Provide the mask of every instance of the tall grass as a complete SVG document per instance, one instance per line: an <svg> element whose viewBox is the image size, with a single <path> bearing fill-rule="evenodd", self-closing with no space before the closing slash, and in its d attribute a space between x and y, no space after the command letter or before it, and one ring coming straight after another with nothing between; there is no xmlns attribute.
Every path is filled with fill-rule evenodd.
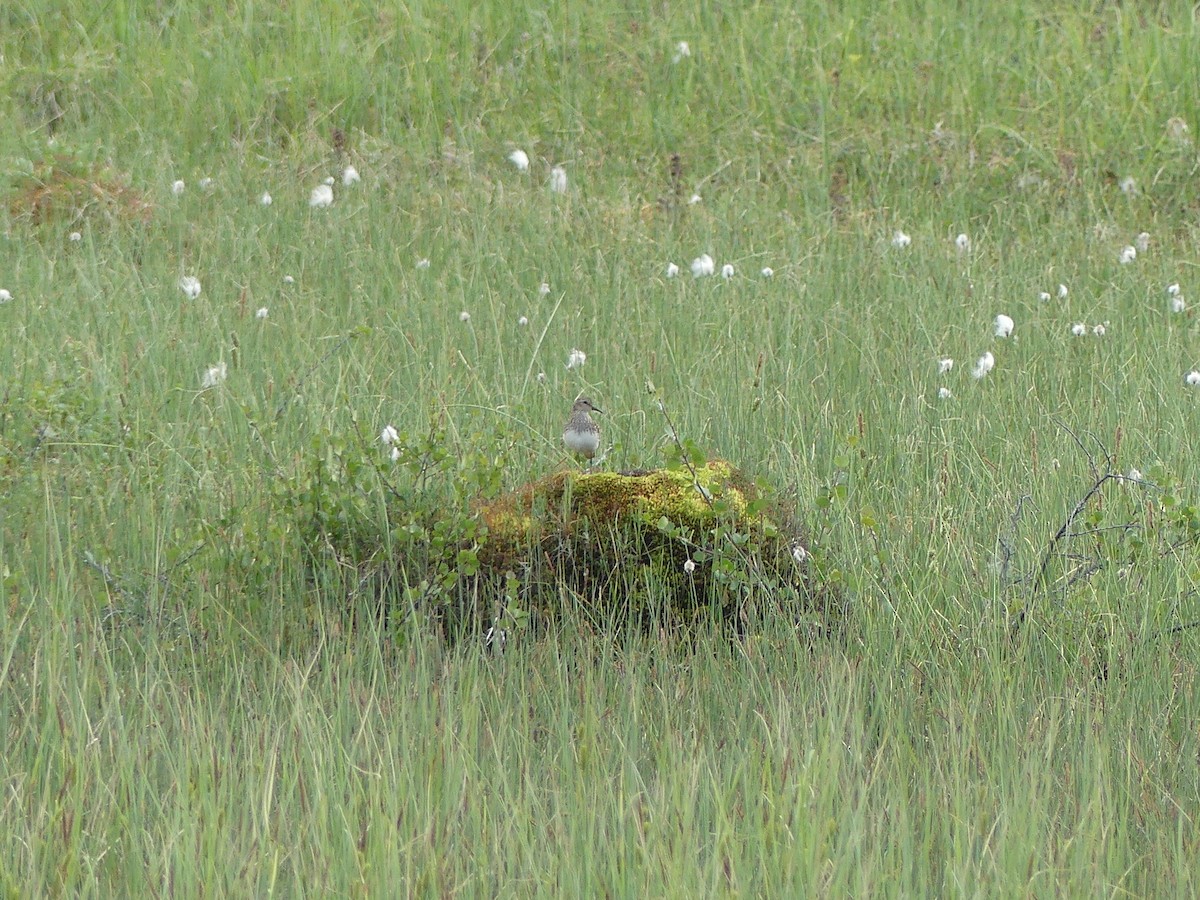
<svg viewBox="0 0 1200 900"><path fill-rule="evenodd" d="M972 11L947 5L563 4L247 4L225 8L27 1L0 8L3 190L0 327L0 870L6 895L401 895L1196 894L1198 796L1195 394L1183 374L1199 366L1194 315L1170 311L1166 284L1196 296L1197 27L1191 7L1012 3ZM746 636L600 635L585 615L497 657L471 642L450 649L409 622L379 621L346 597L354 576L312 567L280 500L297 495L313 460L394 426L413 435L444 432L460 486L497 466L509 488L565 464L557 435L573 398L584 389L604 408L610 468L659 465L667 439L660 398L685 437L791 493L852 609L840 639L813 643L769 619ZM310 189L352 163L363 175L324 210L308 208ZM1150 484L1109 480L1062 540L1053 537L1100 476L1133 468ZM687 263L704 252L736 267L734 278L691 279ZM43 188L68 199L66 214L34 216ZM1151 247L1126 266L1117 253L1144 231ZM1014 339L992 337L996 313L1016 320ZM204 370L224 361L229 378L202 391ZM566 167L569 192L548 191L550 166ZM969 369L988 350L997 368L976 381ZM519 145L534 161L522 174L505 159ZM195 274L203 293L188 301L176 283ZM574 347L589 354L581 370L563 366ZM72 195L64 171L92 185Z"/></svg>

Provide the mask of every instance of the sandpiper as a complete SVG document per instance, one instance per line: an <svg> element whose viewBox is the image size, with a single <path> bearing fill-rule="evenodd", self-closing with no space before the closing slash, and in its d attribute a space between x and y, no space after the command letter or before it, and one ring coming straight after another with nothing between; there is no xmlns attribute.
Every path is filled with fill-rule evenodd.
<svg viewBox="0 0 1200 900"><path fill-rule="evenodd" d="M600 446L600 429L589 413L603 411L594 406L589 398L581 397L573 404L572 413L565 426L562 438L567 448L589 460L595 456Z"/></svg>

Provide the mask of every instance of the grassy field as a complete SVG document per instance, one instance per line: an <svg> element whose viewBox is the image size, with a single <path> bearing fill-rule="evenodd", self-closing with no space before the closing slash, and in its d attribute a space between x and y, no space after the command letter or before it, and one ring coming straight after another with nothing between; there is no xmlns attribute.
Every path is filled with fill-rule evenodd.
<svg viewBox="0 0 1200 900"><path fill-rule="evenodd" d="M646 3L230 4L15 0L0 13L0 786L0 886L6 896L1191 896L1200 893L1200 513L1197 509L1200 293L1200 23L1188 3L828 4ZM558 436L581 390L603 407L608 470L659 465L671 443L660 400L684 439L772 483L795 503L825 577L849 604L838 638L814 640L768 615L745 636L602 635L582 617L495 656L474 640L449 647L429 630L358 615L342 572L297 525L316 491L349 497L350 487L312 481L321 461L367 460L357 510L388 533L381 480L412 486L411 467L392 465L378 435L392 424L403 446L439 455L425 504L462 505L569 465ZM694 279L690 265L706 253L717 274ZM310 205L328 177L332 205Z"/></svg>

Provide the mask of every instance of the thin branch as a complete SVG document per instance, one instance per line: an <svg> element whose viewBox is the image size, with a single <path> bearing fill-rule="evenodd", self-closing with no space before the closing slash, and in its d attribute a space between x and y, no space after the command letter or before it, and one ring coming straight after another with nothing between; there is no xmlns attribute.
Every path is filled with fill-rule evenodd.
<svg viewBox="0 0 1200 900"><path fill-rule="evenodd" d="M1069 537L1072 526L1093 498L1100 493L1105 483L1118 477L1109 472L1100 477L1077 503L1056 533L1051 539L1038 567L1034 583L1035 592L1044 588L1048 569L1060 542L1065 538Z"/></svg>
<svg viewBox="0 0 1200 900"><path fill-rule="evenodd" d="M997 541L1000 558L997 561L1002 581L1007 582L1011 568L1011 562L1016 554L1014 545L1025 503L1031 500L1030 495L1026 494L1018 498L1017 504L1010 519L1008 532L998 536Z"/></svg>
<svg viewBox="0 0 1200 900"><path fill-rule="evenodd" d="M1088 450L1080 436L1063 421L1056 418L1055 423L1070 435L1080 449L1088 459L1090 469L1094 478L1099 478L1099 469L1096 464L1095 456ZM1111 456L1100 440L1092 432L1083 432L1096 443L1104 457L1105 465L1104 470L1106 474L1112 474L1113 469Z"/></svg>

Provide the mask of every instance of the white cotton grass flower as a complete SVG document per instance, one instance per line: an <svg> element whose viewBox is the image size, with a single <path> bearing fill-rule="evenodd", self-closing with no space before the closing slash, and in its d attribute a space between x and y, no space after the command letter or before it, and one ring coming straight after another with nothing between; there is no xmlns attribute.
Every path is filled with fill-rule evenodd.
<svg viewBox="0 0 1200 900"><path fill-rule="evenodd" d="M953 369L954 363L954 359L948 357L939 359L938 368L939 375L949 373Z"/></svg>
<svg viewBox="0 0 1200 900"><path fill-rule="evenodd" d="M1108 323L1098 323L1092 327L1092 334L1097 337L1102 337L1106 334Z"/></svg>
<svg viewBox="0 0 1200 900"><path fill-rule="evenodd" d="M320 184L311 191L309 202L310 208L326 208L332 205L334 201L334 195L331 184Z"/></svg>
<svg viewBox="0 0 1200 900"><path fill-rule="evenodd" d="M696 567L696 563L690 557L683 564L683 568L685 573L690 575L695 572Z"/></svg>
<svg viewBox="0 0 1200 900"><path fill-rule="evenodd" d="M269 311L268 307L261 307L256 310L255 315L256 319L263 320L267 319L269 315Z"/></svg>
<svg viewBox="0 0 1200 900"><path fill-rule="evenodd" d="M323 182L326 186L332 187L337 182L333 176L327 176Z"/></svg>
<svg viewBox="0 0 1200 900"><path fill-rule="evenodd" d="M391 461L395 462L399 460L403 454L399 446L397 445L393 445L389 454Z"/></svg>
<svg viewBox="0 0 1200 900"><path fill-rule="evenodd" d="M209 389L215 387L225 381L227 376L227 367L226 363L222 361L207 368L202 378L202 389Z"/></svg>
<svg viewBox="0 0 1200 900"><path fill-rule="evenodd" d="M1012 318L1004 314L1000 314L995 317L994 323L994 333L997 338L1007 338L1011 336L1014 328L1014 322Z"/></svg>
<svg viewBox="0 0 1200 900"><path fill-rule="evenodd" d="M173 195L178 196L182 195L186 188L186 183L182 180L177 180L173 182L171 189Z"/></svg>
<svg viewBox="0 0 1200 900"><path fill-rule="evenodd" d="M1043 302L1047 302L1051 300L1051 294L1042 290L1038 295L1039 301Z"/></svg>
<svg viewBox="0 0 1200 900"><path fill-rule="evenodd" d="M1180 284L1176 282L1171 284L1167 286L1166 291L1169 296L1178 296L1181 292L1181 288Z"/></svg>
<svg viewBox="0 0 1200 900"><path fill-rule="evenodd" d="M1184 299L1181 295L1173 295L1170 302L1172 312L1177 314L1185 312L1186 308L1186 303Z"/></svg>
<svg viewBox="0 0 1200 900"><path fill-rule="evenodd" d="M971 241L969 237L966 233L960 233L955 239L956 250L961 253L966 253L970 251L971 247Z"/></svg>
<svg viewBox="0 0 1200 900"><path fill-rule="evenodd" d="M294 277L290 275L285 275L282 280L285 285L293 285L295 281Z"/></svg>
<svg viewBox="0 0 1200 900"><path fill-rule="evenodd" d="M702 196L698 193L693 193L688 201L688 205L694 205L698 204L702 202Z"/></svg>
<svg viewBox="0 0 1200 900"><path fill-rule="evenodd" d="M77 231L71 231L68 236L68 240L71 242L80 242L82 239L82 234Z"/></svg>
<svg viewBox="0 0 1200 900"><path fill-rule="evenodd" d="M550 188L552 192L560 194L566 193L568 189L568 178L565 169L561 166L556 166L551 170L550 183Z"/></svg>
<svg viewBox="0 0 1200 900"><path fill-rule="evenodd" d="M1150 250L1151 236L1148 232L1140 232L1135 239L1135 246L1138 252L1144 254Z"/></svg>
<svg viewBox="0 0 1200 900"><path fill-rule="evenodd" d="M676 45L672 59L672 64L677 64L687 57L688 59L691 55L690 47L687 41L679 41Z"/></svg>
<svg viewBox="0 0 1200 900"><path fill-rule="evenodd" d="M6 289L0 289L0 303L9 303L12 299L12 295L10 291Z"/></svg>
<svg viewBox="0 0 1200 900"><path fill-rule="evenodd" d="M431 267L431 263L430 259L426 258L422 258L417 261L415 265L418 270L427 270Z"/></svg>
<svg viewBox="0 0 1200 900"><path fill-rule="evenodd" d="M977 362L972 372L972 376L976 379L981 379L993 370L995 363L994 355L990 351L984 353Z"/></svg>
<svg viewBox="0 0 1200 900"><path fill-rule="evenodd" d="M518 327L524 327L528 326L529 322L529 318L523 315L518 318Z"/></svg>
<svg viewBox="0 0 1200 900"><path fill-rule="evenodd" d="M551 293L551 287L548 283L544 282L539 285L538 291L539 297L545 297Z"/></svg>
<svg viewBox="0 0 1200 900"><path fill-rule="evenodd" d="M901 230L895 231L891 242L893 247L900 249L904 249L910 246L912 240L910 236Z"/></svg>
<svg viewBox="0 0 1200 900"><path fill-rule="evenodd" d="M943 386L938 388L938 398L942 400L946 400L952 398L952 391L947 387Z"/></svg>
<svg viewBox="0 0 1200 900"><path fill-rule="evenodd" d="M1118 185L1121 192L1128 196L1135 196L1138 192L1136 181L1132 176L1126 176L1119 181Z"/></svg>
<svg viewBox="0 0 1200 900"><path fill-rule="evenodd" d="M586 362L587 358L587 354L579 349L573 348L568 355L566 366L567 370L573 370L581 368Z"/></svg>
<svg viewBox="0 0 1200 900"><path fill-rule="evenodd" d="M1071 325L1071 334L1077 337L1086 335L1087 329L1086 324L1082 322L1078 322Z"/></svg>
<svg viewBox="0 0 1200 900"><path fill-rule="evenodd" d="M508 154L507 159L515 166L518 171L523 172L529 171L530 161L527 153L523 150L518 148L513 150Z"/></svg>
<svg viewBox="0 0 1200 900"><path fill-rule="evenodd" d="M666 269L666 277L669 279L677 277L680 272L680 267L673 262L668 262Z"/></svg>
<svg viewBox="0 0 1200 900"><path fill-rule="evenodd" d="M760 273L762 277L769 279L774 277L774 271L770 266L762 268Z"/></svg>
<svg viewBox="0 0 1200 900"><path fill-rule="evenodd" d="M361 182L361 177L356 167L352 165L347 165L343 171L342 176L342 185L348 187Z"/></svg>
<svg viewBox="0 0 1200 900"><path fill-rule="evenodd" d="M1057 290L1057 294L1059 299L1065 300L1068 296L1069 292L1068 287L1064 284L1060 283Z"/></svg>
<svg viewBox="0 0 1200 900"><path fill-rule="evenodd" d="M731 264L727 263L722 266L721 274L724 279L731 279L735 274L735 267Z"/></svg>
<svg viewBox="0 0 1200 900"><path fill-rule="evenodd" d="M460 312L459 317L460 322L466 323L469 322L471 317L469 312L465 310Z"/></svg>
<svg viewBox="0 0 1200 900"><path fill-rule="evenodd" d="M690 266L691 273L694 278L710 276L715 273L715 264L711 256L707 254L702 255L693 260Z"/></svg>
<svg viewBox="0 0 1200 900"><path fill-rule="evenodd" d="M386 446L390 446L399 440L399 434L397 430L393 425L389 424L383 428L380 434L380 441Z"/></svg>
<svg viewBox="0 0 1200 900"><path fill-rule="evenodd" d="M1200 386L1200 371L1192 370L1185 375L1185 381L1188 386Z"/></svg>
<svg viewBox="0 0 1200 900"><path fill-rule="evenodd" d="M1131 245L1126 245L1120 252L1118 258L1119 263L1123 265L1129 264L1135 261L1137 257L1137 249Z"/></svg>
<svg viewBox="0 0 1200 900"><path fill-rule="evenodd" d="M179 279L178 286L188 299L194 300L201 294L202 288L201 283L197 277L185 275Z"/></svg>
<svg viewBox="0 0 1200 900"><path fill-rule="evenodd" d="M259 200L260 205L267 207L272 205L273 199L270 193L264 191Z"/></svg>
<svg viewBox="0 0 1200 900"><path fill-rule="evenodd" d="M1142 481L1144 478L1143 473L1135 467L1131 467L1125 477L1130 480L1137 481Z"/></svg>
<svg viewBox="0 0 1200 900"><path fill-rule="evenodd" d="M539 372L536 378L539 384L545 384L547 380L546 372Z"/></svg>

